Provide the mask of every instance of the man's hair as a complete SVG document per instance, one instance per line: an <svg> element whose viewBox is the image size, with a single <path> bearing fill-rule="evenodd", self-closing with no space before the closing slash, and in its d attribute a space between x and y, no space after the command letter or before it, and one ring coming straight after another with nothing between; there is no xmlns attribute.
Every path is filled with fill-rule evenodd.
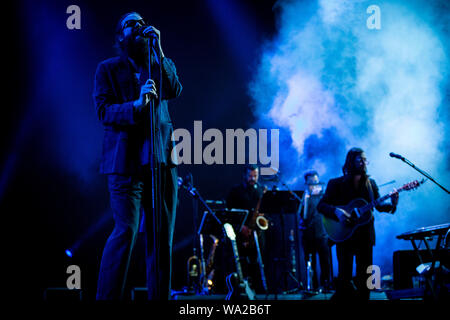
<svg viewBox="0 0 450 320"><path fill-rule="evenodd" d="M354 173L355 169L355 158L360 155L364 152L364 150L360 148L354 147L348 151L344 165L342 169L343 171L344 176L352 175Z"/></svg>
<svg viewBox="0 0 450 320"><path fill-rule="evenodd" d="M252 171L257 170L259 169L257 165L252 164L248 164L244 166L242 173L242 177L245 181L247 178L248 173Z"/></svg>
<svg viewBox="0 0 450 320"><path fill-rule="evenodd" d="M309 170L304 173L304 177L305 183L308 177L317 175L318 177L318 172L315 170Z"/></svg>
<svg viewBox="0 0 450 320"><path fill-rule="evenodd" d="M258 170L258 166L254 164L247 164L246 166L245 164L244 171L244 175L248 173L250 171Z"/></svg>
<svg viewBox="0 0 450 320"><path fill-rule="evenodd" d="M120 39L122 36L122 31L123 31L122 27L122 23L124 19L128 16L132 14L136 14L140 16L142 16L137 12L133 11L124 14L120 17L116 25L114 39L114 47L116 51L120 54L124 53L123 52L123 48L124 48L122 41L120 41Z"/></svg>

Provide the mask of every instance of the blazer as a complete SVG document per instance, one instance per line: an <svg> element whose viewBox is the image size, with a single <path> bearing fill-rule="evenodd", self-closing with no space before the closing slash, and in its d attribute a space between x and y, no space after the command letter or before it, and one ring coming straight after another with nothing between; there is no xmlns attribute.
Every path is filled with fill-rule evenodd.
<svg viewBox="0 0 450 320"><path fill-rule="evenodd" d="M100 166L100 172L106 174L137 174L142 166L150 164L151 151L150 138L150 116L148 111L136 112L133 106L134 101L139 98L141 85L148 79L148 70L140 72L134 69L127 57L119 56L100 62L95 73L95 83L93 96L97 115L104 128L104 134L102 154ZM152 67L152 79L156 81L157 92L161 99L155 101L156 118L155 151L155 160L159 163L176 166L171 160L171 153L174 143L171 139L173 128L171 119L168 110L168 100L178 97L183 89L178 77L174 63L169 58L163 57L162 62L162 92L160 92L159 79L159 65ZM136 77L141 74L140 79Z"/></svg>

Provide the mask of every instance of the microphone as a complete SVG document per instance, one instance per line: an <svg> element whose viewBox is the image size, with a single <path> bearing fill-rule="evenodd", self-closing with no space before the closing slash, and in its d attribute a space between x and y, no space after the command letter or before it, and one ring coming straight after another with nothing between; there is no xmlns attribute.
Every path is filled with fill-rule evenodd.
<svg viewBox="0 0 450 320"><path fill-rule="evenodd" d="M177 183L178 181L178 186L184 186L182 187L188 186L190 185L192 181L192 177L188 174L185 178L179 177L178 176Z"/></svg>
<svg viewBox="0 0 450 320"><path fill-rule="evenodd" d="M197 196L196 189L193 185L193 178L191 173L189 173L184 179L180 177L179 176L177 180L178 188L183 188L187 190L191 195L196 196Z"/></svg>
<svg viewBox="0 0 450 320"><path fill-rule="evenodd" d="M143 26L142 26L134 28L133 33L136 37L138 35L145 38L154 38L158 39L158 35L152 30L153 29L147 30L150 26L145 26L147 25Z"/></svg>
<svg viewBox="0 0 450 320"><path fill-rule="evenodd" d="M398 154L391 152L389 153L390 157L397 158L401 160L405 160L406 159L402 156Z"/></svg>

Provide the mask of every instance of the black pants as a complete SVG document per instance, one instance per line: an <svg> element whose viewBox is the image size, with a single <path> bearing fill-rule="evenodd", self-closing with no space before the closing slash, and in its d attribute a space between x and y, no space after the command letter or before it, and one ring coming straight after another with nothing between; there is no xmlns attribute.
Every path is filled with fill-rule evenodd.
<svg viewBox="0 0 450 320"><path fill-rule="evenodd" d="M367 285L367 280L371 274L367 274L367 268L373 264L373 245L368 241L364 241L357 237L355 237L340 243L336 244L336 251L338 262L338 277L336 287L336 293L333 299L340 300L356 299L363 300L369 300L370 296L370 291ZM352 282L353 266L353 256L356 260L356 275L355 282Z"/></svg>
<svg viewBox="0 0 450 320"><path fill-rule="evenodd" d="M176 212L177 196L177 169L163 166L161 168L161 184L160 188L162 203L162 209L158 227L155 223L156 220L152 213L151 184L151 177L149 169L138 175L108 175L108 185L115 226L106 243L103 253L98 280L97 299L102 300L123 299L125 284L132 251L138 234L141 206L145 215L144 223L146 246L146 261L148 296L150 300L166 300L170 298L170 289L172 265L171 261L172 243Z"/></svg>

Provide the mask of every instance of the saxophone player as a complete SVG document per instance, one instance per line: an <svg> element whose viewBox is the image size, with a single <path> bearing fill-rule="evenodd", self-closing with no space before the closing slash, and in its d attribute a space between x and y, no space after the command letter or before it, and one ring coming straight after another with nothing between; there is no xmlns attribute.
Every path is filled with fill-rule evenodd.
<svg viewBox="0 0 450 320"><path fill-rule="evenodd" d="M248 210L249 214L238 236L238 248L241 260L241 263L244 274L248 277L253 289L257 292L265 292L265 284L257 280L262 278L258 256L258 248L260 252L264 252L265 244L265 236L262 230L268 227L266 219L259 215L258 210L259 204L265 189L258 183L259 177L259 167L255 165L247 165L244 169L242 180L240 183L232 187L226 199L228 209L241 209ZM253 232L256 231L258 235L259 248L256 247Z"/></svg>

